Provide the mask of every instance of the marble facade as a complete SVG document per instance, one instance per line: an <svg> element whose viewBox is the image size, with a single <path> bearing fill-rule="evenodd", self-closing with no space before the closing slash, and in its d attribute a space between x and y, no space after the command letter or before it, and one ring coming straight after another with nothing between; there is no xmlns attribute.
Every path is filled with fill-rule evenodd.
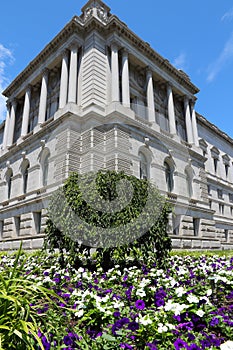
<svg viewBox="0 0 233 350"><path fill-rule="evenodd" d="M22 240L24 249L36 249L42 246L47 215L46 210L51 193L74 171L82 173L102 169L124 170L128 174L149 178L174 205L174 213L170 219L169 230L174 248L197 249L233 249L233 140L195 111L196 94L199 90L185 73L175 68L117 18L101 0L91 0L83 7L81 16L75 16L2 93L7 97L7 117L0 127L0 250L16 249Z"/></svg>

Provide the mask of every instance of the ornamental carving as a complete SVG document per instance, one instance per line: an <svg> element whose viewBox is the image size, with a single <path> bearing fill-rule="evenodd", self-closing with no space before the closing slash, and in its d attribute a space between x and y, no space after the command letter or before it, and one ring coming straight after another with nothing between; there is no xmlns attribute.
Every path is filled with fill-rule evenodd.
<svg viewBox="0 0 233 350"><path fill-rule="evenodd" d="M102 3L97 1L98 0L93 0L93 1L89 6L84 9L83 18L84 22L88 20L89 18L94 17L98 18L101 22L106 23L108 19L109 15L109 11L110 9L106 6L102 6Z"/></svg>
<svg viewBox="0 0 233 350"><path fill-rule="evenodd" d="M142 90L144 90L146 81L145 73L142 73L141 68L130 65L129 73L130 77L130 81L133 86L137 89Z"/></svg>

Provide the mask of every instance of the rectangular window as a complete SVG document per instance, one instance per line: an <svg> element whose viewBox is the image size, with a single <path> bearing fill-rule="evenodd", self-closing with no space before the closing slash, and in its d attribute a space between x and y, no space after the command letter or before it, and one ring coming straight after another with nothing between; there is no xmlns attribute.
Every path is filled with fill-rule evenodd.
<svg viewBox="0 0 233 350"><path fill-rule="evenodd" d="M214 169L215 173L217 173L218 159L217 158L213 158L214 165Z"/></svg>
<svg viewBox="0 0 233 350"><path fill-rule="evenodd" d="M198 218L193 218L193 224L194 236L198 236L199 234L200 219Z"/></svg>
<svg viewBox="0 0 233 350"><path fill-rule="evenodd" d="M219 199L222 199L223 197L223 193L222 189L217 189L217 195Z"/></svg>
<svg viewBox="0 0 233 350"><path fill-rule="evenodd" d="M35 230L37 234L41 233L41 211L37 212L35 212L33 213L34 221Z"/></svg>
<svg viewBox="0 0 233 350"><path fill-rule="evenodd" d="M232 204L233 202L233 193L229 193L229 200Z"/></svg>
<svg viewBox="0 0 233 350"><path fill-rule="evenodd" d="M0 222L0 238L1 240L3 236L3 232L4 222L2 219Z"/></svg>
<svg viewBox="0 0 233 350"><path fill-rule="evenodd" d="M14 216L15 231L17 236L21 235L20 234L20 216L16 216L15 218Z"/></svg>
<svg viewBox="0 0 233 350"><path fill-rule="evenodd" d="M219 203L219 213L223 215L224 213L224 205Z"/></svg>
<svg viewBox="0 0 233 350"><path fill-rule="evenodd" d="M228 177L228 171L229 173L228 169L229 171L229 165L227 164L225 164L225 168L226 178Z"/></svg>
<svg viewBox="0 0 233 350"><path fill-rule="evenodd" d="M228 242L229 242L229 234L228 229L225 229L224 231L225 241Z"/></svg>
<svg viewBox="0 0 233 350"><path fill-rule="evenodd" d="M208 195L211 195L211 186L209 184L207 185Z"/></svg>

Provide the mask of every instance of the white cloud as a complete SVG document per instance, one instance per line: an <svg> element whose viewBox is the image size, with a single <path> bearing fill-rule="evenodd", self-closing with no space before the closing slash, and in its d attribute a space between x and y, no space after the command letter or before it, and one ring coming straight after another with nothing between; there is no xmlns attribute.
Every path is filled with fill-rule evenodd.
<svg viewBox="0 0 233 350"><path fill-rule="evenodd" d="M227 63L229 61L233 59L233 32L232 32L230 37L225 44L223 49L219 56L213 63L209 65L208 70L207 82L212 82L220 71L222 70Z"/></svg>
<svg viewBox="0 0 233 350"><path fill-rule="evenodd" d="M5 103L6 105L6 100L4 96L3 97L2 92L6 87L9 83L9 81L6 75L6 69L7 65L12 64L14 60L12 52L8 48L4 47L0 42L0 122L5 119L6 110Z"/></svg>
<svg viewBox="0 0 233 350"><path fill-rule="evenodd" d="M179 56L177 56L174 60L172 64L178 69L185 70L186 68L185 69L186 65L186 54L184 53L180 53Z"/></svg>
<svg viewBox="0 0 233 350"><path fill-rule="evenodd" d="M227 21L225 20L230 21L233 19L233 8L232 8L224 14L221 18L221 21Z"/></svg>

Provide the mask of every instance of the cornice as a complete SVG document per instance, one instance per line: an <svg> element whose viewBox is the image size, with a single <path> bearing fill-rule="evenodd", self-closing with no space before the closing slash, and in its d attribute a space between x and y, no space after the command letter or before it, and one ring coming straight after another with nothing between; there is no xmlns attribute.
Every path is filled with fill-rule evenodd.
<svg viewBox="0 0 233 350"><path fill-rule="evenodd" d="M5 97L10 97L17 88L39 67L41 63L45 61L56 49L60 47L63 42L74 33L76 32L78 28L82 28L82 26L76 19L75 15L72 19L45 47L28 65L13 81L2 93Z"/></svg>
<svg viewBox="0 0 233 350"><path fill-rule="evenodd" d="M215 133L219 136L227 141L232 145L233 145L233 139L228 135L217 127L217 126L210 122L203 116L200 114L196 112L197 122L206 126L212 130Z"/></svg>
<svg viewBox="0 0 233 350"><path fill-rule="evenodd" d="M145 42L129 29L125 23L121 21L116 15L110 15L106 24L102 22L95 17L91 17L84 23L81 17L75 16L68 23L45 47L13 81L3 92L3 96L10 97L14 92L40 65L43 62L54 52L74 33L80 34L85 36L93 29L99 30L103 33L104 32L108 35L114 30L119 36L124 38L131 42L131 44L135 47L151 60L156 63L156 65L174 78L177 82L185 87L193 94L199 93L199 89L193 84L185 73L178 70L166 59L153 50L147 42Z"/></svg>

